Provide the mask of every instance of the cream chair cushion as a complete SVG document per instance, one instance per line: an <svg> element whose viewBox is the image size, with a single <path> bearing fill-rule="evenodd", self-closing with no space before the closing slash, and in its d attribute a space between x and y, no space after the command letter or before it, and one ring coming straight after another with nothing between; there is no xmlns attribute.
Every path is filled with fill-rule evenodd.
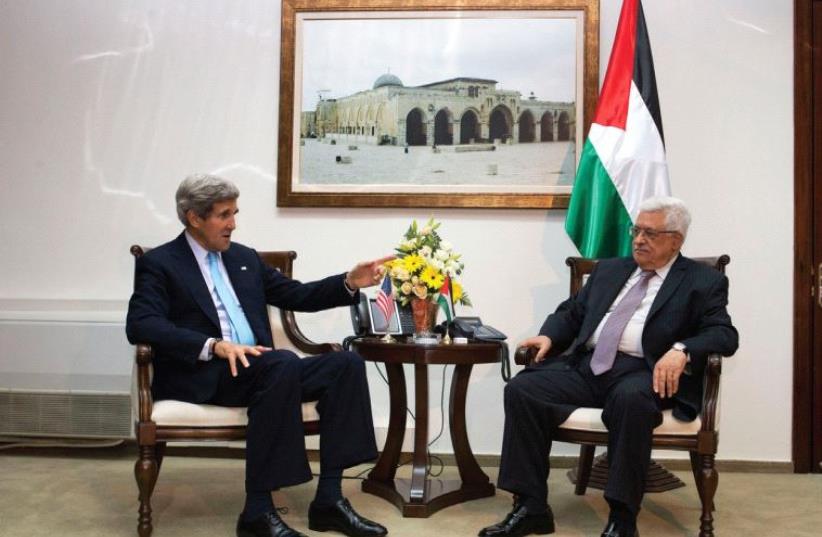
<svg viewBox="0 0 822 537"><path fill-rule="evenodd" d="M200 427L247 426L247 407L228 407L205 404L195 404L172 400L161 400L154 403L152 415L152 420L159 426ZM302 404L302 413L303 421L311 421L320 420L316 408L317 402L310 402Z"/></svg>
<svg viewBox="0 0 822 537"><path fill-rule="evenodd" d="M566 421L561 424L560 428L565 429L586 431L607 432L607 429L601 419L602 408L594 408L582 407L575 410ZM658 435L674 435L695 436L701 428L701 420L699 416L692 422L680 421L673 417L671 409L663 411L663 421L661 425L654 429L653 434Z"/></svg>

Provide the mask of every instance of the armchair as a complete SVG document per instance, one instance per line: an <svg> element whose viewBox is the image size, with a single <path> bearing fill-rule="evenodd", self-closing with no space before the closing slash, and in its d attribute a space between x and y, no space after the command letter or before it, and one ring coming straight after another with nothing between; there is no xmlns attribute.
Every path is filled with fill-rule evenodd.
<svg viewBox="0 0 822 537"><path fill-rule="evenodd" d="M699 537L714 537L713 526L714 497L718 482L718 474L715 467L715 455L717 451L719 433L717 413L722 356L711 355L705 370L702 409L700 415L692 422L682 422L675 419L671 410L663 410L663 423L653 431L653 447L688 451L695 481L702 507ZM557 431L553 440L581 444L577 470L576 495L584 495L590 479L596 445L608 445L608 431L601 419L602 408L582 408L575 410ZM571 271L570 291L573 296L581 289L587 276L592 271L597 260L570 256L565 260ZM726 265L731 261L728 255L693 258L697 261L713 267L724 274ZM519 348L514 358L518 365L531 364L536 350Z"/></svg>
<svg viewBox="0 0 822 537"><path fill-rule="evenodd" d="M139 452L134 471L139 491L138 530L139 537L149 537L153 531L152 520L151 498L162 463L167 441L214 441L241 440L245 438L247 422L246 408L196 404L172 400L153 401L151 390L153 350L149 344L136 344L136 355L137 412L135 428ZM338 344L312 342L299 330L293 311L269 312L275 347L293 350L299 354L318 354L342 349ZM298 255L293 251L258 252L263 262L290 277L292 273L293 261ZM303 403L303 421L306 435L319 433L319 416L316 410L316 402ZM149 248L133 245L130 250L135 260L147 252Z"/></svg>

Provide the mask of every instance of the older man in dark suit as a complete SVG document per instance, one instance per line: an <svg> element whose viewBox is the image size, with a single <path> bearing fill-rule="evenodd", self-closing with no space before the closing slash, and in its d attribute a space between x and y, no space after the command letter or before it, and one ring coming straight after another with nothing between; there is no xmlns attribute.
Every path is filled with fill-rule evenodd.
<svg viewBox="0 0 822 537"><path fill-rule="evenodd" d="M602 537L634 537L651 451L652 430L662 421L661 409L673 407L674 417L691 422L700 410L703 374L709 353L734 354L739 340L726 309L729 282L723 274L679 254L691 219L682 201L672 198L655 198L644 201L632 231L634 257L600 260L581 291L561 304L544 322L538 336L524 340L520 346L537 348L536 365L521 372L506 386L504 398L506 416L498 486L517 495L513 511L501 522L480 531L480 537L518 536L553 533L555 524L547 499L548 458L553 431L579 406L603 407L602 419L609 431L609 475L604 494L611 511Z"/></svg>
<svg viewBox="0 0 822 537"><path fill-rule="evenodd" d="M300 402L318 399L321 444L319 485L309 511L309 527L317 531L335 530L350 536L379 536L387 534L386 528L357 514L341 493L341 470L377 457L368 388L362 359L354 353L337 352L301 359L290 351L274 350L266 304L294 311L314 311L359 302L358 290L381 280L383 259L358 264L348 272L306 284L293 280L266 266L254 250L232 241L239 191L231 182L210 175L194 175L181 182L176 195L178 217L186 228L175 240L153 249L137 261L134 292L130 300L126 326L129 341L150 343L154 349L153 397L229 406L248 406L245 505L237 524L237 537L296 537L304 535L288 527L279 517L271 499L271 491L312 479L305 452Z"/></svg>

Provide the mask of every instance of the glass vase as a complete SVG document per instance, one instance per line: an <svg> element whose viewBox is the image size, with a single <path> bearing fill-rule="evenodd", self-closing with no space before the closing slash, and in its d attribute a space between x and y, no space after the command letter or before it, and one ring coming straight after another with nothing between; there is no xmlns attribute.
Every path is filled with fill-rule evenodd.
<svg viewBox="0 0 822 537"><path fill-rule="evenodd" d="M434 336L433 330L436 320L438 309L438 304L428 299L421 299L416 297L411 299L411 306L415 330L414 333L414 338L429 338Z"/></svg>

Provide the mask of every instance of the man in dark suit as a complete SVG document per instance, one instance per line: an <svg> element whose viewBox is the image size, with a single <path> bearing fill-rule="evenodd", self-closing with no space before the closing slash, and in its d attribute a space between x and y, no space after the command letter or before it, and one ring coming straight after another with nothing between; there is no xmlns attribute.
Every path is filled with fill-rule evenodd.
<svg viewBox="0 0 822 537"><path fill-rule="evenodd" d="M609 475L604 494L611 511L602 537L634 536L651 452L652 430L662 422L661 409L673 407L674 417L691 422L700 410L703 374L709 353L734 354L739 340L726 309L729 282L723 274L679 254L691 219L682 201L672 198L646 199L631 230L633 257L601 260L580 292L562 303L544 323L538 336L524 340L519 346L536 348L535 365L522 371L505 386L505 424L498 486L517 495L514 510L501 522L480 530L480 537L518 536L553 533L555 520L547 503L548 460L553 432L578 406L603 407L602 418L609 431Z"/></svg>
<svg viewBox="0 0 822 537"><path fill-rule="evenodd" d="M194 175L182 181L176 193L177 213L186 230L175 239L150 251L137 260L134 292L130 300L126 326L128 341L150 343L154 350L153 396L157 399L173 399L196 403L248 407L246 462L246 502L237 524L237 537L293 537L303 535L284 524L272 502L271 490L312 480L305 449L300 402L317 400L320 420L320 476L316 495L309 509L309 528L318 531L336 530L350 536L379 536L387 534L386 528L357 514L341 493L342 470L377 457L365 369L361 357L351 352L334 352L302 359L287 350L274 350L266 304L289 310L312 311L357 303L359 289L381 281L383 263L392 257L358 264L348 272L305 284L291 279L266 266L254 250L232 241L239 191L232 183L210 175Z"/></svg>

